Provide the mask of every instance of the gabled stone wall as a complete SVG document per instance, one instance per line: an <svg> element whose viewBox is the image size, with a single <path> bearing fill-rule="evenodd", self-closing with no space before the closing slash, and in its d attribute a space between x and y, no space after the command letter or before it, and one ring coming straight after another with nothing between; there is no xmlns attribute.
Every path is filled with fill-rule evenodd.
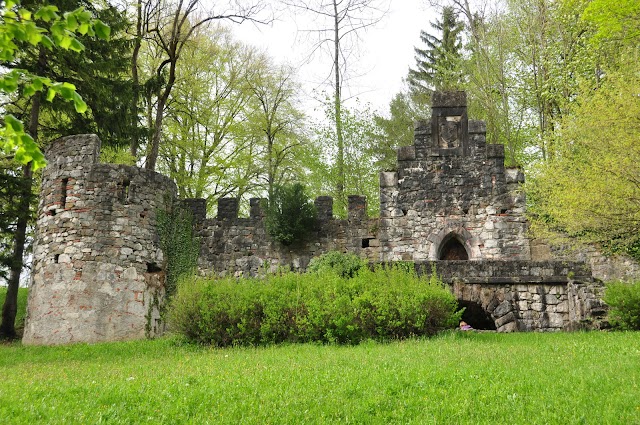
<svg viewBox="0 0 640 425"><path fill-rule="evenodd" d="M460 243L468 260L525 260L530 258L524 196L517 187L525 180L520 170L504 168L504 146L486 144L486 128L483 121L468 121L466 109L466 94L462 92L434 93L432 121L417 123L414 146L403 147L398 150L398 168L396 172L382 172L380 178L381 214L380 225L381 261L410 260L416 261L445 259L447 247Z"/></svg>

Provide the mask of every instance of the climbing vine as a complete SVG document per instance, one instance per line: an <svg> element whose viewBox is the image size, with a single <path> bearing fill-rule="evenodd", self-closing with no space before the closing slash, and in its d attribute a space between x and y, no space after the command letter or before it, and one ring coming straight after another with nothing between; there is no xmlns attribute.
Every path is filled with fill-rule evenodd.
<svg viewBox="0 0 640 425"><path fill-rule="evenodd" d="M170 208L166 210L159 210L157 217L157 223L161 248L165 256L166 278L166 297L170 298L175 291L179 279L183 276L193 273L196 269L200 246L199 239L196 235L191 211L179 202L169 202Z"/></svg>

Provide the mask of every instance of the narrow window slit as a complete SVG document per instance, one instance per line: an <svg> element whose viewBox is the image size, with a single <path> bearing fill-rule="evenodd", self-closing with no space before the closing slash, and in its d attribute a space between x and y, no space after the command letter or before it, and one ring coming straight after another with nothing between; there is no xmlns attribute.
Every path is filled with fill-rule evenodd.
<svg viewBox="0 0 640 425"><path fill-rule="evenodd" d="M68 181L69 183L69 178L63 178L61 182L61 187L60 204L60 208L64 210L66 206L67 191Z"/></svg>

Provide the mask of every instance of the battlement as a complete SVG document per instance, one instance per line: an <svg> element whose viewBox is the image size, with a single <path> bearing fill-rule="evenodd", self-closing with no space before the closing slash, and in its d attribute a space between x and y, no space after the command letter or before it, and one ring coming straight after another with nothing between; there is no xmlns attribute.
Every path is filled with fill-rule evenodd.
<svg viewBox="0 0 640 425"><path fill-rule="evenodd" d="M240 207L238 198L219 198L216 218L207 218L205 199L188 199L180 201L192 211L200 242L199 270L204 273L254 275L283 268L305 270L311 258L333 250L353 253L373 261L482 260L526 260L530 259L524 196L517 187L525 179L521 172L504 168L504 146L486 144L486 125L481 121L468 120L465 92L435 93L431 120L416 123L414 145L398 149L397 171L380 173L380 218L367 218L367 201L363 196L349 195L347 216L344 220L333 216L333 198L323 195L314 200L319 220L308 239L285 246L269 237L265 226L266 199L251 198L248 218L239 218ZM53 142L46 152L49 165L44 169L35 237L33 271L24 341L28 344L43 343L92 342L142 337L162 332L159 309L164 293L166 259L162 251L158 231L157 213L170 210L176 201L177 189L172 180L157 173L135 167L99 163L100 140L94 135L81 135L63 138Z"/></svg>

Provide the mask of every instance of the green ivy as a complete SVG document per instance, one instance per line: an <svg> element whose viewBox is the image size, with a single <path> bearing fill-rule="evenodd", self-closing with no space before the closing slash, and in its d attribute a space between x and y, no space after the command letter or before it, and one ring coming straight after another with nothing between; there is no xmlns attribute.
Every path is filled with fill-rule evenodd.
<svg viewBox="0 0 640 425"><path fill-rule="evenodd" d="M161 248L165 256L166 278L166 295L169 299L175 291L178 282L182 277L193 273L196 269L200 246L199 239L196 235L191 211L178 202L169 202L170 209L158 211L157 220Z"/></svg>

